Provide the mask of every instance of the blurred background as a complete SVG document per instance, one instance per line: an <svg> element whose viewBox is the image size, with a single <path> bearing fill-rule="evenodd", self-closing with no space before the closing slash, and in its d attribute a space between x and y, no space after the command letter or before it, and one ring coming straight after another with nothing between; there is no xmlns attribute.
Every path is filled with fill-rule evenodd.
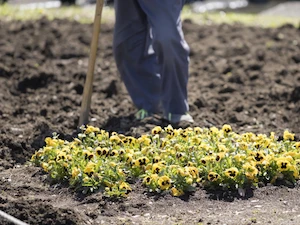
<svg viewBox="0 0 300 225"><path fill-rule="evenodd" d="M300 0L288 0L290 1L282 0L187 0L186 3L189 7L193 13L201 13L221 11L224 12L235 12L255 14L273 15L293 17L300 17ZM0 4L6 3L9 5L17 5L21 6L26 9L47 8L54 8L68 5L83 6L81 7L91 6L95 4L96 0L0 0ZM106 0L106 6L113 7L113 0Z"/></svg>

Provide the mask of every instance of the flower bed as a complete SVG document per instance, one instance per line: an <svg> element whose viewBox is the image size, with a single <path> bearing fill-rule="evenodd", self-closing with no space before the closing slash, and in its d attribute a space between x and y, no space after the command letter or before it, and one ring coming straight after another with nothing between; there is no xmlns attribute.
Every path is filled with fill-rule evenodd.
<svg viewBox="0 0 300 225"><path fill-rule="evenodd" d="M175 129L170 125L163 128L159 126L153 128L150 134L146 134L137 138L120 134L115 132L109 133L93 126L81 127L82 131L72 142L62 140L55 134L45 139L46 145L33 155L31 161L40 166L56 181L68 181L70 186L85 193L94 191L99 189L109 196L127 196L132 190L128 181L136 181L140 179L150 192L160 192L165 191L169 192L174 196L180 196L185 193L194 191L198 187L203 187L212 190L239 190L242 196L246 188L257 187L259 183L268 184L275 184L279 181L293 184L299 179L300 159L300 142L294 142L294 134L286 130L283 135L283 140L279 141L274 132L268 135L249 133L238 134L233 132L230 125L224 125L221 130L215 127L207 128L197 128Z"/></svg>

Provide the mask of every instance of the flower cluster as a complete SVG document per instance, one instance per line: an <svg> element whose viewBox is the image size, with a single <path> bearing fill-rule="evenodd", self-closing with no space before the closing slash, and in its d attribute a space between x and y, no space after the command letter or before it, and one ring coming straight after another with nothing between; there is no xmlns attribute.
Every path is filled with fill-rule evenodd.
<svg viewBox="0 0 300 225"><path fill-rule="evenodd" d="M174 196L180 196L187 192L193 191L199 186L211 188L236 189L257 186L259 182L275 184L279 180L294 183L299 179L300 159L300 142L294 141L294 135L286 130L283 135L283 140L279 142L273 132L269 135L248 133L238 134L233 132L230 125L225 125L220 129L215 127L207 128L198 127L182 129L175 129L170 125L164 128L158 126L153 128L150 134L145 134L138 138L121 134L115 132L109 133L93 126L82 127L82 132L71 142L59 139L57 135L45 139L46 145L32 156L32 162L42 167L53 179L68 181L71 186L81 190L90 191L100 189L111 196L127 196L132 190L128 182L130 180L142 179L143 184L147 187L150 192L157 192L168 191Z"/></svg>

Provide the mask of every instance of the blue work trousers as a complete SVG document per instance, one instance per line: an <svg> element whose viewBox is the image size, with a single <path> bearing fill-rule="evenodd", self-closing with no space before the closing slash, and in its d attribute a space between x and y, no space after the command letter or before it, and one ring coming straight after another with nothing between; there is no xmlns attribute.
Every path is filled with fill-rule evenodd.
<svg viewBox="0 0 300 225"><path fill-rule="evenodd" d="M165 116L169 113L176 114L184 114L189 111L187 99L187 90L189 59L189 47L184 38L180 16L184 2L183 0L115 0L115 11L116 17L113 48L115 60L122 79L134 103L138 109L144 109L155 114L162 109Z"/></svg>

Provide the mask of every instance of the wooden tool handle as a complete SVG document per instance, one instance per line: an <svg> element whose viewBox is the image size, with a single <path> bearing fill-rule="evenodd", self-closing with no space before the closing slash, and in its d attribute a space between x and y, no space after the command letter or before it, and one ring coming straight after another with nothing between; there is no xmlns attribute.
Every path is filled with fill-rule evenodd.
<svg viewBox="0 0 300 225"><path fill-rule="evenodd" d="M89 62L88 66L88 70L85 83L83 95L82 99L80 117L78 127L79 127L88 123L89 119L89 114L90 110L92 93L93 85L93 81L95 65L97 54L98 41L100 32L101 24L101 20L104 2L104 0L97 0L93 28L93 33L92 40L90 48Z"/></svg>

